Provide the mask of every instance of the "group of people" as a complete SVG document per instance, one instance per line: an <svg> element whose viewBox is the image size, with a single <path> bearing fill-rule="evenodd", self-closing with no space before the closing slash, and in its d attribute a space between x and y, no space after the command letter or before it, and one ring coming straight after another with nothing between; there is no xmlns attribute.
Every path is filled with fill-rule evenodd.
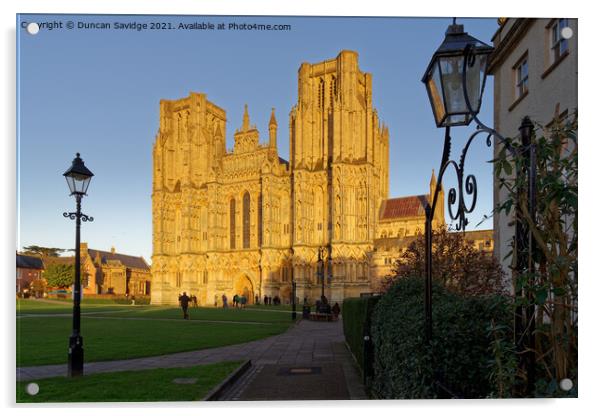
<svg viewBox="0 0 602 416"><path fill-rule="evenodd" d="M279 296L277 295L272 298L273 297L265 295L263 301L265 306L266 305L279 305L281 304L281 300Z"/></svg>
<svg viewBox="0 0 602 416"><path fill-rule="evenodd" d="M315 309L316 313L331 314L337 319L341 311L340 305L336 302L332 307L325 296L321 296L321 298L316 301L315 305ZM303 316L305 319L309 319L309 315L311 311L311 306L307 299L308 298L304 298L303 309Z"/></svg>
<svg viewBox="0 0 602 416"><path fill-rule="evenodd" d="M326 297L322 296L320 300L316 300L315 308L316 312L322 313L333 314L337 319L341 310L338 301L331 307ZM188 312L189 305L192 304L193 307L198 307L197 299L195 295L188 296L185 291L178 299L183 312L184 319L190 319ZM249 299L244 295L235 294L232 299L232 304L234 308L245 308ZM273 297L265 295L263 300L265 305L280 305L281 301L278 295ZM304 318L307 311L308 315L311 308L307 298L304 298L303 307ZM225 293L221 296L222 302L222 306L224 309L228 308L228 299ZM214 306L217 307L218 299L217 295L215 295ZM259 304L259 297L257 294L255 298L255 303Z"/></svg>
<svg viewBox="0 0 602 416"><path fill-rule="evenodd" d="M235 294L232 299L232 307L237 308L245 308L248 302L248 298L244 294L242 295ZM222 294L221 298L222 302L222 308L225 309L229 307L227 294ZM218 298L215 294L214 305L216 308L218 305Z"/></svg>

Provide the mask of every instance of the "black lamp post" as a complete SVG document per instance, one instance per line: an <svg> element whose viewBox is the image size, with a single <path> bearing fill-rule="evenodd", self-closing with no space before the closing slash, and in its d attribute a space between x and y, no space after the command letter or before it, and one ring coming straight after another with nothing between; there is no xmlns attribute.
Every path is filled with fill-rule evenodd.
<svg viewBox="0 0 602 416"><path fill-rule="evenodd" d="M296 282L293 274L292 279L292 286L291 290L292 302L292 320L296 322L297 317L296 306Z"/></svg>
<svg viewBox="0 0 602 416"><path fill-rule="evenodd" d="M81 212L81 199L86 193L93 174L84 164L78 152L72 164L72 165L63 175L67 181L71 195L75 196L76 202L76 211L63 213L64 217L69 218L76 221L75 256L75 278L73 292L73 322L72 333L69 339L68 362L68 377L83 376L83 340L80 329L81 274L80 253L80 233L81 221L87 222L93 221L93 217L87 216Z"/></svg>
<svg viewBox="0 0 602 416"><path fill-rule="evenodd" d="M464 178L464 165L467 151L474 138L481 133L487 134L487 145L490 146L492 136L506 142L496 131L484 125L478 118L487 72L488 56L494 51L492 47L478 40L464 32L463 25L457 25L454 17L453 24L448 27L444 40L433 56L422 79L426 87L437 127L445 127L445 139L443 153L433 200L426 205L425 212L425 339L428 344L432 338L432 222L444 172L449 165L454 168L458 182L457 188L450 188L448 196L448 208L452 221L458 220L456 230L464 230L468 222L466 215L475 209L477 194L477 185L475 176L471 174ZM450 127L469 125L473 120L477 125L477 130L471 134L462 151L459 161L450 160L451 144ZM465 194L473 199L468 205Z"/></svg>
<svg viewBox="0 0 602 416"><path fill-rule="evenodd" d="M320 247L318 250L318 259L317 263L318 271L318 275L321 280L321 298L323 298L325 293L325 280L324 265L324 261L322 256L322 252L324 249L324 247Z"/></svg>

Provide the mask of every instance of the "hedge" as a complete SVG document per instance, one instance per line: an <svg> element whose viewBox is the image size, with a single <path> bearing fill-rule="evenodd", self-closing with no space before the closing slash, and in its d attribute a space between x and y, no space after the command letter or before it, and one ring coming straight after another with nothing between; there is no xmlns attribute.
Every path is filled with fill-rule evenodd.
<svg viewBox="0 0 602 416"><path fill-rule="evenodd" d="M380 298L380 296L374 296L363 298L350 298L344 299L342 311L344 333L346 341L349 347L360 367L362 373L366 372L365 376L370 376L372 367L372 351L364 351L364 335L370 333L371 317L375 306ZM368 363L363 362L367 352L369 359Z"/></svg>
<svg viewBox="0 0 602 416"><path fill-rule="evenodd" d="M374 376L371 388L375 396L388 399L404 399L450 397L433 383L436 374L441 383L456 396L466 398L485 398L494 391L493 379L490 375L494 356L490 346L493 340L488 329L493 322L511 327L512 315L508 298L501 296L478 296L466 297L448 292L434 281L433 288L433 335L431 348L426 348L424 340L424 278L403 278L394 283L377 305L372 316L372 337L375 349Z"/></svg>

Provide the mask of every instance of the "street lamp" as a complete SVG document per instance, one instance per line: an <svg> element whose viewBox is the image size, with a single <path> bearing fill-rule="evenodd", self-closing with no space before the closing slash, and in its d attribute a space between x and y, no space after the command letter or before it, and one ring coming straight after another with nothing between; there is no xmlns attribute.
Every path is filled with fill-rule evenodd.
<svg viewBox="0 0 602 416"><path fill-rule="evenodd" d="M76 221L75 258L75 278L73 292L73 322L72 333L69 339L68 362L68 377L83 376L83 339L80 332L80 317L81 283L80 244L80 233L81 221L87 222L93 221L93 217L87 216L81 212L81 199L86 193L93 174L84 164L78 152L70 168L63 174L69 187L70 195L75 196L76 202L76 211L63 213L64 218L69 218Z"/></svg>
<svg viewBox="0 0 602 416"><path fill-rule="evenodd" d="M426 87L437 127L445 127L445 142L434 195L432 202L427 202L425 209L425 342L430 343L432 336L432 224L443 175L448 166L453 166L459 186L450 188L448 195L448 209L452 221L458 220L456 230L464 230L468 222L466 215L475 209L477 194L477 184L475 175L464 176L464 165L467 152L474 138L480 134L486 134L486 144L491 147L491 138L494 137L504 142L507 148L510 147L505 139L494 130L484 125L478 118L486 79L488 58L494 48L471 36L464 32L463 25L458 25L455 18L448 28L443 42L433 55L422 79ZM450 127L469 125L473 120L477 125L477 130L471 134L462 151L459 161L450 160L451 146ZM472 199L468 205L465 194Z"/></svg>
<svg viewBox="0 0 602 416"><path fill-rule="evenodd" d="M296 282L294 276L294 271L293 273L291 282L292 284L291 292L292 300L292 320L296 322L297 317L296 306Z"/></svg>
<svg viewBox="0 0 602 416"><path fill-rule="evenodd" d="M426 86L437 127L448 127L462 125L468 125L479 112L486 78L487 60L494 48L478 40L464 32L463 25L455 24L455 17L453 24L448 27L444 41L433 55L422 80Z"/></svg>

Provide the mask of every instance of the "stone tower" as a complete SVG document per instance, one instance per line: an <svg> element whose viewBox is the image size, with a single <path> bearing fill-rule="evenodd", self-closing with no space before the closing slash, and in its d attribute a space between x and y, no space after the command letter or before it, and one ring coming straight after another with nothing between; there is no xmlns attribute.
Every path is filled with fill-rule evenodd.
<svg viewBox="0 0 602 416"><path fill-rule="evenodd" d="M290 162L292 167L293 227L293 264L299 291L314 298L317 291L307 289L317 284L315 264L319 247L328 247L331 269L327 274L331 276L329 295L339 299L357 292L360 287L365 287L369 279L369 259L367 253L371 251L377 223L380 204L388 195L388 129L380 125L376 111L372 105L372 75L360 71L357 52L343 50L336 58L315 64L303 63L298 71L298 102L290 112Z"/></svg>

